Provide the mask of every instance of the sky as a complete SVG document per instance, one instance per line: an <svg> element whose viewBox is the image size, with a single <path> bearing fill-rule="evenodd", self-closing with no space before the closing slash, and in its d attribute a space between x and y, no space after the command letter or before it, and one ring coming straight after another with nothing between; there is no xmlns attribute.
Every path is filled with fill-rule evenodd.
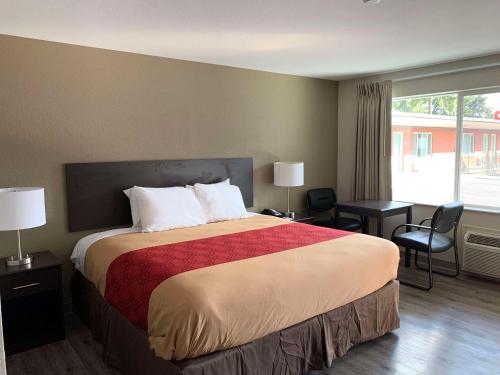
<svg viewBox="0 0 500 375"><path fill-rule="evenodd" d="M488 98L486 102L488 106L492 108L494 112L495 111L500 111L500 92L498 93L488 94L486 95Z"/></svg>

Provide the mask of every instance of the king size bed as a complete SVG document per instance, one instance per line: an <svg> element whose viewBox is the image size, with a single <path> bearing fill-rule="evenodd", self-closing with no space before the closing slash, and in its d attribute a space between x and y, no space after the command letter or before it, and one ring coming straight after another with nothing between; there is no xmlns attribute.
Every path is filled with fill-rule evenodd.
<svg viewBox="0 0 500 375"><path fill-rule="evenodd" d="M95 338L102 341L104 361L127 374L235 374L301 374L309 370L325 368L354 345L380 336L399 327L397 267L400 253L392 242L375 237L307 225L262 215L248 214L236 220L226 220L185 228L144 233L136 228L123 228L94 234L81 240L72 255L76 270L72 285L73 309L90 328ZM130 222L130 213L122 190L135 185L158 187L215 183L230 177L232 185L239 186L246 207L253 206L253 159L221 159L71 164L66 165L69 227L72 231L124 225Z"/></svg>

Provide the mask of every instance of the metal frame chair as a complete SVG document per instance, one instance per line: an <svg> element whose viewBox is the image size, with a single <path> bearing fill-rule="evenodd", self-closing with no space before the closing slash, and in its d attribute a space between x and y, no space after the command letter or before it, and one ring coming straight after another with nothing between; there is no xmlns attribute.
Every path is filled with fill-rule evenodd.
<svg viewBox="0 0 500 375"><path fill-rule="evenodd" d="M457 233L458 227L464 207L462 202L454 202L440 206L432 217L422 220L418 225L408 223L397 226L393 231L390 239L399 246L407 247L415 250L415 264L417 268L428 272L428 286L422 286L406 282L400 281L401 284L408 285L419 289L429 291L433 286L433 273L435 273L450 277L455 277L459 275L460 269L457 245ZM448 250L452 247L454 248L455 262L455 271L453 274L442 272L432 270L432 252L443 252ZM412 235L407 233L405 234L396 235L396 232L402 227L406 228L429 231L428 241L425 246L415 241L412 245ZM446 248L438 251L433 249L433 240L436 233L441 234L447 233L453 229L453 238L445 237L451 240L451 244ZM418 262L418 251L427 252L427 258L428 264L427 268L420 266ZM431 220L430 226L423 226L424 222Z"/></svg>

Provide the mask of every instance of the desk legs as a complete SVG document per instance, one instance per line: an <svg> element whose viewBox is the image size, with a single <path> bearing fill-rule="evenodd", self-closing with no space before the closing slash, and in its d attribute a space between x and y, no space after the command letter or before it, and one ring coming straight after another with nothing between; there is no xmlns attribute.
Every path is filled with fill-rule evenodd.
<svg viewBox="0 0 500 375"><path fill-rule="evenodd" d="M384 218L381 216L377 216L377 235L378 237L383 238L383 222Z"/></svg>
<svg viewBox="0 0 500 375"><path fill-rule="evenodd" d="M380 216L376 216L377 222L377 236L381 238L383 238L383 222L384 218ZM362 233L367 234L369 234L370 224L369 226L369 221L370 217L368 216L362 216Z"/></svg>
<svg viewBox="0 0 500 375"><path fill-rule="evenodd" d="M362 233L365 234L369 234L369 217L367 216L363 216L361 217L362 223Z"/></svg>
<svg viewBox="0 0 500 375"><path fill-rule="evenodd" d="M411 249L409 248L405 248L405 267L410 267L411 265ZM406 223L412 223L412 207L408 207L407 210L406 219ZM406 230L406 232L410 232L411 230L411 228L407 227Z"/></svg>

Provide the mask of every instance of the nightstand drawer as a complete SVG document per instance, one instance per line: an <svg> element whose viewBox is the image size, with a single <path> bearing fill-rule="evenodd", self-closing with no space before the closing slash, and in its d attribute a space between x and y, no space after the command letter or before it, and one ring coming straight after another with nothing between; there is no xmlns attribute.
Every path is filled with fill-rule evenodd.
<svg viewBox="0 0 500 375"><path fill-rule="evenodd" d="M59 278L59 267L50 268L19 273L3 277L0 281L0 291L2 300L6 301L10 299L22 297L41 292L58 289L60 287Z"/></svg>

